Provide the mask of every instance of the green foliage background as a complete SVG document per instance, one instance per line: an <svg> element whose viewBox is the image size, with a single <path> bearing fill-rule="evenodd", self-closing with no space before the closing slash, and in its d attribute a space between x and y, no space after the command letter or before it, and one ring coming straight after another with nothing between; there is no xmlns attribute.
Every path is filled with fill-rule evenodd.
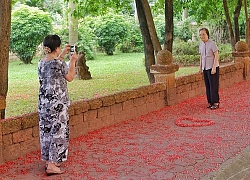
<svg viewBox="0 0 250 180"><path fill-rule="evenodd" d="M42 42L44 37L49 34L52 30L52 20L50 17L49 13L45 12L34 7L30 7L25 5L21 5L20 7L13 11L12 15L10 44L10 50L18 56L16 57L20 58L20 60L26 64L30 64L37 51L37 49L38 45Z"/></svg>
<svg viewBox="0 0 250 180"><path fill-rule="evenodd" d="M108 55L113 55L116 46L120 43L127 37L128 33L128 26L124 17L120 15L109 12L103 16L99 16L95 18L94 25L94 34L96 35L98 44L100 49L103 49L106 53Z"/></svg>

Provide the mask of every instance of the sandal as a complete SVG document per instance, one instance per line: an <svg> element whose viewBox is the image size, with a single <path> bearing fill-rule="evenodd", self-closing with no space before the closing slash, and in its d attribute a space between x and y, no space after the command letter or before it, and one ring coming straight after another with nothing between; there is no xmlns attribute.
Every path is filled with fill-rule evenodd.
<svg viewBox="0 0 250 180"><path fill-rule="evenodd" d="M211 108L212 106L213 105L209 104L208 103L207 108Z"/></svg>
<svg viewBox="0 0 250 180"><path fill-rule="evenodd" d="M57 167L59 167L63 164L61 163L55 163L56 168ZM46 171L48 166L48 162L46 162L45 167L45 171Z"/></svg>
<svg viewBox="0 0 250 180"><path fill-rule="evenodd" d="M209 108L212 110L218 109L219 107L219 103L217 103L213 105Z"/></svg>
<svg viewBox="0 0 250 180"><path fill-rule="evenodd" d="M52 169L46 169L45 171L47 176L55 175L64 173L65 172L61 170L57 171Z"/></svg>

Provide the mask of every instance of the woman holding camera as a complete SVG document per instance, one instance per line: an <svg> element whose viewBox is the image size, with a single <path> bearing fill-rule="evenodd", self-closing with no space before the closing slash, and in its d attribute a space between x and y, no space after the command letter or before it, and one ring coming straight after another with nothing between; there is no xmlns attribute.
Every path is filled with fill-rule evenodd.
<svg viewBox="0 0 250 180"><path fill-rule="evenodd" d="M47 175L60 174L64 172L60 168L61 163L67 160L68 149L69 141L69 121L68 108L70 103L69 98L67 87L67 81L72 81L75 76L75 66L70 66L69 68L63 60L65 55L70 51L70 45L66 45L61 53L61 41L58 35L49 35L44 38L43 44L43 48L45 56L39 61L38 66L38 73L40 86L39 91L39 99L38 106L39 120L40 140L42 160L46 162L45 170ZM78 57L76 53L73 53L70 57L71 64L74 64Z"/></svg>

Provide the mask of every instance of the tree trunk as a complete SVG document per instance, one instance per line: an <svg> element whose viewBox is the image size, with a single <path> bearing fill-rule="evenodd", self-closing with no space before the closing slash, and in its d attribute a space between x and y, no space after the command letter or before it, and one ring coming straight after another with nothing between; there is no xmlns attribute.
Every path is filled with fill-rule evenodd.
<svg viewBox="0 0 250 180"><path fill-rule="evenodd" d="M239 27L239 23L238 19L239 19L240 12L242 5L242 0L238 0L238 2L234 12L234 20L235 36L235 42L241 41L240 40L240 34Z"/></svg>
<svg viewBox="0 0 250 180"><path fill-rule="evenodd" d="M250 21L249 17L246 21L246 31L245 29L246 33L245 31L246 35L246 43L248 44L248 48L250 51Z"/></svg>
<svg viewBox="0 0 250 180"><path fill-rule="evenodd" d="M135 0L139 23L140 23L140 27L143 40L145 57L145 66L148 77L151 84L155 82L155 78L154 78L153 74L150 73L150 66L154 64L155 64L155 60L153 44L151 39L150 34L144 9L143 8L142 1L140 0Z"/></svg>
<svg viewBox="0 0 250 180"><path fill-rule="evenodd" d="M247 0L244 0L244 5L245 17L247 21L248 18L248 13Z"/></svg>
<svg viewBox="0 0 250 180"><path fill-rule="evenodd" d="M250 19L248 17L248 13L247 0L244 0L244 8L245 12L246 26L245 32L246 36L246 43L248 44L248 48L250 51Z"/></svg>
<svg viewBox="0 0 250 180"><path fill-rule="evenodd" d="M2 96L6 99L8 88L8 71L9 51L10 36L11 18L11 0L1 0L0 3L0 40L1 44L0 53L0 96ZM0 111L1 117L3 120L5 117L5 110Z"/></svg>
<svg viewBox="0 0 250 180"><path fill-rule="evenodd" d="M236 44L234 34L231 21L228 8L227 1L228 0L223 0L223 5L225 13L227 23L229 31L231 42L232 51L235 51L235 42Z"/></svg>
<svg viewBox="0 0 250 180"><path fill-rule="evenodd" d="M186 8L184 8L182 14L182 21L185 21L188 17L188 9ZM165 1L165 4L169 3ZM171 0L171 1L172 1L173 0Z"/></svg>
<svg viewBox="0 0 250 180"><path fill-rule="evenodd" d="M133 6L134 4L134 14L135 22L139 24L138 16L137 11L136 5L136 1L134 0L133 4L134 2Z"/></svg>
<svg viewBox="0 0 250 180"><path fill-rule="evenodd" d="M166 49L172 53L173 39L173 32L174 28L173 21L173 1L171 0L167 0L169 1L165 1L165 34L164 49Z"/></svg>
<svg viewBox="0 0 250 180"><path fill-rule="evenodd" d="M75 5L72 0L70 0L68 5L70 10L68 15L69 29L69 44L74 45L78 40L78 18L77 18L73 16L73 12L75 8Z"/></svg>
<svg viewBox="0 0 250 180"><path fill-rule="evenodd" d="M210 33L213 35L213 40L214 40L218 43L224 44L232 42L230 40L230 38L228 28L226 20L224 20L221 16L220 20L218 17L216 22L217 23L215 23L211 25L211 29L213 29L213 32Z"/></svg>
<svg viewBox="0 0 250 180"><path fill-rule="evenodd" d="M159 40L157 36L157 35L153 19L151 11L149 4L147 0L141 0L142 8L143 8L143 12L144 12L148 27L151 38L156 55L160 50L162 50ZM138 12L138 8L137 6L137 10ZM139 18L139 13L138 16Z"/></svg>

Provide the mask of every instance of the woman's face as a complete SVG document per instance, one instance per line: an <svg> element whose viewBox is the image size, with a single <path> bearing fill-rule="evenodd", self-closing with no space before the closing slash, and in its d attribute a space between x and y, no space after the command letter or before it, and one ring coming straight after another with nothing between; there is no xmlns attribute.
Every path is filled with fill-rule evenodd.
<svg viewBox="0 0 250 180"><path fill-rule="evenodd" d="M201 30L199 33L199 38L200 36L201 41L206 42L208 41L208 36L205 30Z"/></svg>

